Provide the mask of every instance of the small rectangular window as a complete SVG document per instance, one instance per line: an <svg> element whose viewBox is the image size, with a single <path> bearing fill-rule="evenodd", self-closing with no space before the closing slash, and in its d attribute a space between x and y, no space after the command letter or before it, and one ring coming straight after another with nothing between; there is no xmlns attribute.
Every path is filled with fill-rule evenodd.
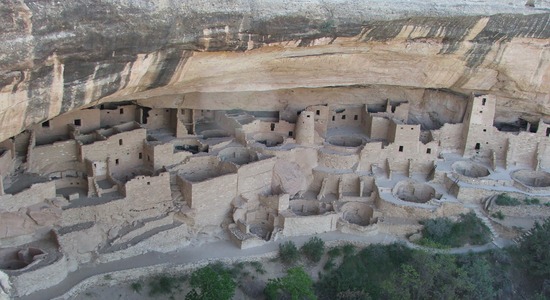
<svg viewBox="0 0 550 300"><path fill-rule="evenodd" d="M74 125L77 126L81 126L81 119L75 119L74 121Z"/></svg>
<svg viewBox="0 0 550 300"><path fill-rule="evenodd" d="M124 112L123 108L120 108L119 111L120 114L123 114Z"/></svg>
<svg viewBox="0 0 550 300"><path fill-rule="evenodd" d="M275 124L273 123L271 123L270 126L271 131L274 131L275 127Z"/></svg>
<svg viewBox="0 0 550 300"><path fill-rule="evenodd" d="M320 115L320 110L316 110L316 115Z"/></svg>
<svg viewBox="0 0 550 300"><path fill-rule="evenodd" d="M332 116L332 121L335 121L335 116Z"/></svg>
<svg viewBox="0 0 550 300"><path fill-rule="evenodd" d="M150 156L148 154L147 157L148 161L151 161Z"/></svg>
<svg viewBox="0 0 550 300"><path fill-rule="evenodd" d="M431 148L427 148L426 152L427 154L431 154Z"/></svg>
<svg viewBox="0 0 550 300"><path fill-rule="evenodd" d="M115 159L115 165L119 165L119 159Z"/></svg>
<svg viewBox="0 0 550 300"><path fill-rule="evenodd" d="M346 118L346 115L342 115L341 118L343 120L347 119Z"/></svg>
<svg viewBox="0 0 550 300"><path fill-rule="evenodd" d="M289 131L288 135L291 137L293 136L293 131Z"/></svg>
<svg viewBox="0 0 550 300"><path fill-rule="evenodd" d="M147 185L150 185L150 182L147 182Z"/></svg>
<svg viewBox="0 0 550 300"><path fill-rule="evenodd" d="M358 120L358 115L354 115L354 120Z"/></svg>
<svg viewBox="0 0 550 300"><path fill-rule="evenodd" d="M546 131L546 135L547 137L550 136L550 128L547 128Z"/></svg>
<svg viewBox="0 0 550 300"><path fill-rule="evenodd" d="M486 102L486 98L483 98L482 101L482 106L485 106Z"/></svg>
<svg viewBox="0 0 550 300"><path fill-rule="evenodd" d="M404 147L403 146L399 146L399 152L403 152Z"/></svg>
<svg viewBox="0 0 550 300"><path fill-rule="evenodd" d="M45 121L42 123L42 127L45 128L49 128L50 127L50 123L49 120L47 121Z"/></svg>
<svg viewBox="0 0 550 300"><path fill-rule="evenodd" d="M142 153L139 153L138 157L139 155L139 159L142 159Z"/></svg>
<svg viewBox="0 0 550 300"><path fill-rule="evenodd" d="M480 143L476 143L475 148L475 150L480 150Z"/></svg>
<svg viewBox="0 0 550 300"><path fill-rule="evenodd" d="M119 139L119 145L123 145L123 140L121 139Z"/></svg>

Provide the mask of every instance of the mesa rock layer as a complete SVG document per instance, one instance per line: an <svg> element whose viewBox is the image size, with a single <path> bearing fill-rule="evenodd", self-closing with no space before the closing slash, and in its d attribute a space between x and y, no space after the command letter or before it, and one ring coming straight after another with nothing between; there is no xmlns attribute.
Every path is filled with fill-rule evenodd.
<svg viewBox="0 0 550 300"><path fill-rule="evenodd" d="M283 106L325 97L338 97L340 102L357 102L368 97L370 101L383 103L386 98L407 100L412 104L411 117L430 127L452 120L454 114L464 112L466 94L473 92L489 92L498 96L497 122L515 122L520 117L532 121L548 113L550 66L550 15L546 11L547 1L542 1L537 9L529 9L517 4L496 4L491 1L466 3L465 7L453 2L404 3L391 8L382 3L316 1L284 3L273 1L232 1L221 3L158 1L154 2L110 0L101 2L12 1L2 4L2 15L0 55L0 140L13 136L32 125L72 110L104 102L144 99L140 104L149 106L203 108L244 107L256 110L275 110ZM428 107L432 109L421 113L433 96L433 90L445 95L446 99Z"/></svg>

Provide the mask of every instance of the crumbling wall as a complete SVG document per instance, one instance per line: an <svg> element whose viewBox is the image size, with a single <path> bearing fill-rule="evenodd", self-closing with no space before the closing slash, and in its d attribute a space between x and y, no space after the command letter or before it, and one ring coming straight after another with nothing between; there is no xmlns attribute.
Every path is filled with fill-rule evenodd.
<svg viewBox="0 0 550 300"><path fill-rule="evenodd" d="M439 141L439 145L442 152L461 152L463 147L463 143L462 136L464 129L464 124L444 124L441 129L432 131L432 135L435 141Z"/></svg>
<svg viewBox="0 0 550 300"><path fill-rule="evenodd" d="M360 153L360 159L358 167L358 170L365 171L371 171L373 165L381 164L385 159L383 155L382 142L372 142L364 145L364 146Z"/></svg>
<svg viewBox="0 0 550 300"><path fill-rule="evenodd" d="M56 198L56 191L55 182L49 181L50 182L38 183L34 184L29 188L21 192L14 195L7 194L0 197L0 210L11 211L16 211L21 208L25 208L32 205L44 202L45 198L46 199Z"/></svg>
<svg viewBox="0 0 550 300"><path fill-rule="evenodd" d="M61 255L55 262L34 270L26 272L23 272L14 276L10 276L12 283L16 290L16 292L19 297L31 294L32 293L55 285L63 281L67 276L69 272L69 267L67 259Z"/></svg>
<svg viewBox="0 0 550 300"><path fill-rule="evenodd" d="M171 128L171 109L153 108L148 111L147 116L145 122L145 116L142 116L142 121L141 123L144 128L152 130L161 129L166 129ZM144 111L143 107L141 110Z"/></svg>
<svg viewBox="0 0 550 300"><path fill-rule="evenodd" d="M48 174L57 171L64 171L63 166L68 162L75 161L79 161L78 142L74 140L69 140L67 141L58 142L48 145L38 146L33 149L29 166L29 172L43 174Z"/></svg>
<svg viewBox="0 0 550 300"><path fill-rule="evenodd" d="M10 174L13 169L14 165L14 160L12 156L12 151L11 149L5 150L1 150L0 148L0 180L4 178L2 177Z"/></svg>
<svg viewBox="0 0 550 300"><path fill-rule="evenodd" d="M359 154L347 154L337 153L326 151L320 150L318 154L319 166L334 169L347 170L351 170L355 165L355 164L359 162Z"/></svg>
<svg viewBox="0 0 550 300"><path fill-rule="evenodd" d="M270 193L273 174L273 169L276 159L274 158L271 158L240 166L237 172L238 176L238 182L237 193L242 194L248 199L254 200L258 199L259 195Z"/></svg>

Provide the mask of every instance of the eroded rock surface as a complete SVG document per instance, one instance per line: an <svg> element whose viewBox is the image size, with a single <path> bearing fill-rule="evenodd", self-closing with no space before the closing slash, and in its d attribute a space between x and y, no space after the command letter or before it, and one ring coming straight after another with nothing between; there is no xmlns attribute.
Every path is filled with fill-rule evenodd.
<svg viewBox="0 0 550 300"><path fill-rule="evenodd" d="M499 97L497 121L512 122L521 117L531 120L548 113L550 66L548 0L537 1L535 8L524 7L524 1L410 1L388 3L384 1L254 1L250 0L215 2L193 1L34 1L12 0L1 4L0 87L0 140L13 136L31 125L71 110L105 101L111 102L139 99L147 106L202 108L248 107L253 110L271 110L320 97L336 97L345 102L356 102L367 97L373 102L399 98L410 101L412 117L429 127L448 122L464 111L465 95L472 91L491 92ZM445 95L437 97L438 105L431 106L434 91Z"/></svg>

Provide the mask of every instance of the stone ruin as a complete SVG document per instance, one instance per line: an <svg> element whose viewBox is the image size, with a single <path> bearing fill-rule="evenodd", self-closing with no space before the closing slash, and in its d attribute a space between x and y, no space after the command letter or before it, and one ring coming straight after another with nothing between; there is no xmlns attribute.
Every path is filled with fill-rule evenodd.
<svg viewBox="0 0 550 300"><path fill-rule="evenodd" d="M322 103L272 112L206 110L182 107L152 108L131 103L103 105L65 114L37 125L20 134L0 143L0 269L10 276L17 295L25 295L61 281L74 266L95 261L106 262L134 256L147 251L171 252L205 234L216 236L226 232L239 248L254 247L283 237L337 231L366 236L380 232L405 236L419 230L418 220L440 215L456 215L505 190L518 194L535 195L545 202L550 201L550 127L541 120L535 132L528 128L520 132L499 131L493 124L496 101L493 95L471 95L463 123L447 124L429 131L408 118L409 103L389 101L381 107ZM45 272L55 272L56 278L41 285L31 285Z"/></svg>

